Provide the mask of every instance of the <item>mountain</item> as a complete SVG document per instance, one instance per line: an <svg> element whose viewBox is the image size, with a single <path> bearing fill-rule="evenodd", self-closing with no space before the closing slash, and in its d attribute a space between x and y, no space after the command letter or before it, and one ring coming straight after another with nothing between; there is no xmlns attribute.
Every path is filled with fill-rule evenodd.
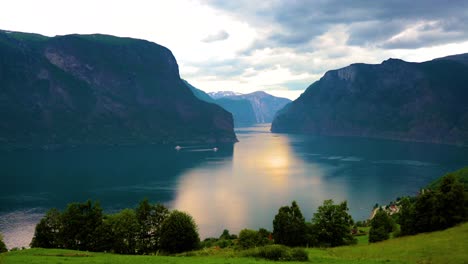
<svg viewBox="0 0 468 264"><path fill-rule="evenodd" d="M185 142L235 142L236 138L233 129L232 115L217 105L207 103L196 98L180 78L177 62L169 49L148 41L97 34L93 35L71 35L48 37L34 34L4 31L0 31L0 124L0 146L27 147L55 145L106 144L135 144Z"/></svg>
<svg viewBox="0 0 468 264"><path fill-rule="evenodd" d="M216 100L216 104L217 104L233 114L234 124L236 127L241 126L248 126L256 123L255 113L251 103L247 100L243 99L233 99L229 97L224 97Z"/></svg>
<svg viewBox="0 0 468 264"><path fill-rule="evenodd" d="M464 145L468 145L468 74L467 53L420 63L412 63L397 59L389 59L378 65L354 64L341 69L329 71L318 81L309 86L299 98L281 110L272 123L271 132L290 133L302 133L316 135L367 137Z"/></svg>
<svg viewBox="0 0 468 264"><path fill-rule="evenodd" d="M234 96L228 96L227 98L233 99L232 98L248 100L251 104L253 108L255 115L256 123L271 123L273 120L276 113L286 105L292 101L286 98L276 97L262 91L256 91L256 92Z"/></svg>
<svg viewBox="0 0 468 264"><path fill-rule="evenodd" d="M292 101L288 99L274 96L262 91L258 91L247 94L242 94L226 91L222 91L224 92L208 93L211 95L215 94L216 102L227 110L232 112L236 123L236 115L237 117L242 116L242 120L238 119L237 120L238 121L245 124L260 123L271 123L277 111L283 108L287 104ZM246 103L234 103L229 101L246 101L250 103L252 111L245 108ZM229 102L229 107L225 105Z"/></svg>
<svg viewBox="0 0 468 264"><path fill-rule="evenodd" d="M192 85L187 81L186 80L182 80L184 83L190 90L194 95L194 96L203 101L210 103L215 103L215 101L212 97L203 91L197 88Z"/></svg>
<svg viewBox="0 0 468 264"><path fill-rule="evenodd" d="M242 95L242 93L235 92L231 91L218 91L216 92L209 92L208 95L214 99L217 99L229 96L233 96Z"/></svg>

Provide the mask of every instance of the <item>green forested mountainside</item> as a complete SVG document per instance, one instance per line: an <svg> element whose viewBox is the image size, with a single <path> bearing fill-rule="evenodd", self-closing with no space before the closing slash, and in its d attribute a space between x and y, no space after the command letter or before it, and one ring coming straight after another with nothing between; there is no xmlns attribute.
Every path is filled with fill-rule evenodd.
<svg viewBox="0 0 468 264"><path fill-rule="evenodd" d="M148 41L104 35L71 35L48 37L34 34L0 31L0 119L0 142L2 146L26 147L57 145L161 143L185 141L198 142L235 142L236 138L233 129L232 116L221 107L198 100L185 86L179 75L177 62L169 49Z"/></svg>
<svg viewBox="0 0 468 264"><path fill-rule="evenodd" d="M465 188L465 191L468 191L468 167L465 167L463 168L453 172L448 173L445 175L443 176L450 175L454 175L460 182L464 184ZM440 177L428 185L426 188L430 189L434 189L438 187L441 184L443 177Z"/></svg>
<svg viewBox="0 0 468 264"><path fill-rule="evenodd" d="M316 135L368 137L464 145L468 145L468 74L467 53L420 63L411 63L396 59L389 59L378 65L354 64L341 69L329 71L318 81L309 86L299 98L281 110L273 122L271 131L283 133L302 133Z"/></svg>

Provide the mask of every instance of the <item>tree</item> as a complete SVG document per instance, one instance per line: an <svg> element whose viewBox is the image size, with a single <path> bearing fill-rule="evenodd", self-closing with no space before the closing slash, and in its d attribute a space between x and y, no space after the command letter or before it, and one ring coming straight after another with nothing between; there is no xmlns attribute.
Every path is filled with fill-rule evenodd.
<svg viewBox="0 0 468 264"><path fill-rule="evenodd" d="M414 213L415 229L416 233L426 232L430 232L436 230L437 230L437 220L436 216L437 200L436 193L432 191L426 191L419 195L416 200L414 206Z"/></svg>
<svg viewBox="0 0 468 264"><path fill-rule="evenodd" d="M414 204L409 197L405 197L401 199L400 204L401 208L399 214L400 234L401 236L410 235L416 234L415 219Z"/></svg>
<svg viewBox="0 0 468 264"><path fill-rule="evenodd" d="M115 253L126 254L136 254L136 249L138 233L140 228L136 216L135 211L131 209L124 209L118 213L109 217L109 221L113 240L112 248Z"/></svg>
<svg viewBox="0 0 468 264"><path fill-rule="evenodd" d="M281 207L278 212L273 221L273 236L275 243L293 247L298 246L304 246L306 243L306 229L307 231L305 220L295 200L290 207L286 206Z"/></svg>
<svg viewBox="0 0 468 264"><path fill-rule="evenodd" d="M370 243L386 240L389 238L389 234L393 231L395 227L395 223L394 223L392 218L383 210L379 209L376 213L371 221L371 227L369 233L369 242L372 242Z"/></svg>
<svg viewBox="0 0 468 264"><path fill-rule="evenodd" d="M229 230L225 229L224 228L223 232L219 238L221 240L227 240L231 239L231 234L230 236Z"/></svg>
<svg viewBox="0 0 468 264"><path fill-rule="evenodd" d="M3 237L0 233L0 253L3 253L8 251L8 250L4 242L3 241Z"/></svg>
<svg viewBox="0 0 468 264"><path fill-rule="evenodd" d="M347 201L345 201L340 204L335 205L332 200L325 200L322 206L320 206L314 215L312 221L319 243L326 245L333 246L331 247L337 246L351 244L356 242L351 233L351 228L353 224L353 219L348 213Z"/></svg>
<svg viewBox="0 0 468 264"><path fill-rule="evenodd" d="M62 239L64 248L82 250L97 251L99 247L98 242L98 232L103 222L103 218L102 209L97 202L93 204L89 199L86 203L70 203L62 215L61 219L62 221Z"/></svg>
<svg viewBox="0 0 468 264"><path fill-rule="evenodd" d="M193 250L198 247L200 241L198 232L197 227L193 218L189 214L175 210L170 213L170 214L163 222L161 226L161 230L160 245L161 249L167 252L171 253L175 253Z"/></svg>
<svg viewBox="0 0 468 264"><path fill-rule="evenodd" d="M54 208L49 210L36 226L34 235L30 245L31 247L52 248L59 248L63 247L62 238L62 221L60 212Z"/></svg>
<svg viewBox="0 0 468 264"><path fill-rule="evenodd" d="M468 199L467 194L465 191L464 186L454 174L448 174L442 178L439 186L438 186L436 195L437 201L436 210L436 216L435 216L437 223L436 229L444 229L455 225L462 222L467 219L468 215Z"/></svg>
<svg viewBox="0 0 468 264"><path fill-rule="evenodd" d="M163 222L169 215L169 210L164 206L160 204L152 205L149 203L148 199L144 199L146 200L141 201L136 210L136 217L140 227L138 238L137 249L138 253L143 254L148 254L159 250L159 241L161 234L161 226Z"/></svg>

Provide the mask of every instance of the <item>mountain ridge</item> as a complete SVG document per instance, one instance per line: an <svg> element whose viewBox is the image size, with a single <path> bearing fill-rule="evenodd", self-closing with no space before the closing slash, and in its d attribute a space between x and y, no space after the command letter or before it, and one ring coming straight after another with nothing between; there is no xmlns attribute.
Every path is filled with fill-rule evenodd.
<svg viewBox="0 0 468 264"><path fill-rule="evenodd" d="M322 78L310 85L300 97L280 111L272 124L271 131L281 133L300 133L316 135L366 137L463 145L468 145L468 67L465 63L467 54L461 54L419 63L408 62L398 59L388 59L379 64L369 64L355 63L343 68L326 72Z"/></svg>
<svg viewBox="0 0 468 264"><path fill-rule="evenodd" d="M19 32L0 31L0 114L3 121L0 125L0 141L2 146L19 147L57 146L69 146L85 144L100 145L187 142L236 142L236 138L233 129L232 115L220 107L197 99L185 86L179 74L177 61L170 50L160 45L144 40L129 38L121 38L103 34L80 35L76 34L52 37Z"/></svg>

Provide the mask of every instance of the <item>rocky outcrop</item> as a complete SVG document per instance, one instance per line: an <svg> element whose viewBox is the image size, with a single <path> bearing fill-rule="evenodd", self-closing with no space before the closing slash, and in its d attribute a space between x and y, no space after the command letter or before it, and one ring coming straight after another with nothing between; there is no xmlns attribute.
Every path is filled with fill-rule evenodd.
<svg viewBox="0 0 468 264"><path fill-rule="evenodd" d="M300 97L279 112L272 124L271 132L288 133L302 133L316 135L367 137L464 145L468 145L468 73L467 54L462 54L420 63L411 63L396 59L389 59L378 65L354 64L344 68L327 72L320 80L310 85Z"/></svg>
<svg viewBox="0 0 468 264"><path fill-rule="evenodd" d="M50 38L34 34L0 31L0 119L0 145L5 146L26 146L101 144L137 144L183 142L235 142L236 138L234 133L232 115L217 105L207 103L198 99L187 89L185 83L180 79L177 62L169 49L148 41L102 35L69 35Z"/></svg>

